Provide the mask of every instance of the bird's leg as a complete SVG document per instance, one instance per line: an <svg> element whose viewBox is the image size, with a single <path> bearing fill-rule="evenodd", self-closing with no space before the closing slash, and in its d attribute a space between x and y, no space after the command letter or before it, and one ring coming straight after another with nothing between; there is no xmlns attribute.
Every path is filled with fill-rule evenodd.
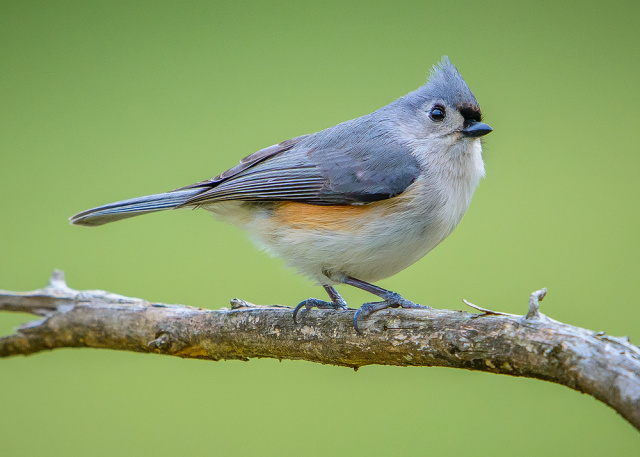
<svg viewBox="0 0 640 457"><path fill-rule="evenodd" d="M361 334L358 325L358 318L368 316L375 312L388 308L428 309L430 309L430 307L417 304L405 299L400 294L348 276L342 279L343 283L356 287L380 297L385 301L379 302L372 302L363 304L356 312L354 316L354 328L358 334Z"/></svg>
<svg viewBox="0 0 640 457"><path fill-rule="evenodd" d="M299 303L294 310L293 317L294 322L297 323L297 313L304 307L307 311L313 308L326 309L347 309L347 303L341 296L334 287L327 285L323 285L331 300L331 302L324 301L316 298L310 298Z"/></svg>

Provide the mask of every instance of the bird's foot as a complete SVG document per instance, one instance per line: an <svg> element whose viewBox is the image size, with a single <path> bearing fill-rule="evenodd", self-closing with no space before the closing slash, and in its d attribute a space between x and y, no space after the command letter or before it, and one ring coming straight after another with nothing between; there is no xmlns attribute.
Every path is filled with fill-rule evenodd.
<svg viewBox="0 0 640 457"><path fill-rule="evenodd" d="M342 310L347 309L347 304L345 300L341 298L333 302L324 301L316 298L310 298L303 301L296 306L293 313L293 317L294 323L298 323L297 318L298 312L304 307L307 311L313 308L323 309L327 309Z"/></svg>
<svg viewBox="0 0 640 457"><path fill-rule="evenodd" d="M355 312L353 322L355 331L360 335L363 335L358 326L358 319L363 317L365 318L378 311L389 308L420 309L431 309L431 307L417 304L403 298L398 293L390 292L385 296L385 300L380 302L372 302L364 304Z"/></svg>

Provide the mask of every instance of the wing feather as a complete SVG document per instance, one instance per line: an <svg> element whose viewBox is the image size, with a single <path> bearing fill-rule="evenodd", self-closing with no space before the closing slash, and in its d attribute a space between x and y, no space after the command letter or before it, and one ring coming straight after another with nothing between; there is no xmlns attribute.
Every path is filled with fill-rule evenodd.
<svg viewBox="0 0 640 457"><path fill-rule="evenodd" d="M195 206L229 200L260 201L294 201L322 205L338 205L361 204L390 198L401 193L416 179L420 172L419 164L407 146L394 139L379 123L349 121L318 133L296 138L264 149L244 158L239 164L210 180L197 183L182 189L205 188L203 192L189 199L183 206Z"/></svg>

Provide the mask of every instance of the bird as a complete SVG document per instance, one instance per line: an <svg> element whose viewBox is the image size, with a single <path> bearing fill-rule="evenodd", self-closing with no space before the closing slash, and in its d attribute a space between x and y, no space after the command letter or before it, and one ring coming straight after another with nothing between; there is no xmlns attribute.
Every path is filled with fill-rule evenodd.
<svg viewBox="0 0 640 457"><path fill-rule="evenodd" d="M73 225L96 226L143 214L177 208L202 208L213 213L217 218L245 229L254 243L324 287L330 300L307 298L294 307L293 319L297 324L299 311L314 308L340 310L348 309L347 304L334 286L350 285L375 295L382 300L362 304L353 315L353 328L360 335L359 321L386 308L426 308L374 283L397 273L418 261L448 236L460 222L485 171L482 155L482 138L493 129L483 121L479 103L455 66L445 55L432 69L424 85L372 113L340 123L321 131L296 137L262 149L242 159L239 164L212 178L167 192L119 201L80 212L69 219Z"/></svg>

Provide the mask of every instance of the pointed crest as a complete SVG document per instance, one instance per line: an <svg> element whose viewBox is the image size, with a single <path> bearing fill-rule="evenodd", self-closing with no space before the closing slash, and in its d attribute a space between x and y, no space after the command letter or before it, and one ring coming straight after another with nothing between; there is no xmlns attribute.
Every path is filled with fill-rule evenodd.
<svg viewBox="0 0 640 457"><path fill-rule="evenodd" d="M443 56L440 62L432 67L432 70L427 82L423 88L422 95L430 99L443 99L446 103L458 108L467 107L479 109L477 100L456 68L451 62L447 56Z"/></svg>

